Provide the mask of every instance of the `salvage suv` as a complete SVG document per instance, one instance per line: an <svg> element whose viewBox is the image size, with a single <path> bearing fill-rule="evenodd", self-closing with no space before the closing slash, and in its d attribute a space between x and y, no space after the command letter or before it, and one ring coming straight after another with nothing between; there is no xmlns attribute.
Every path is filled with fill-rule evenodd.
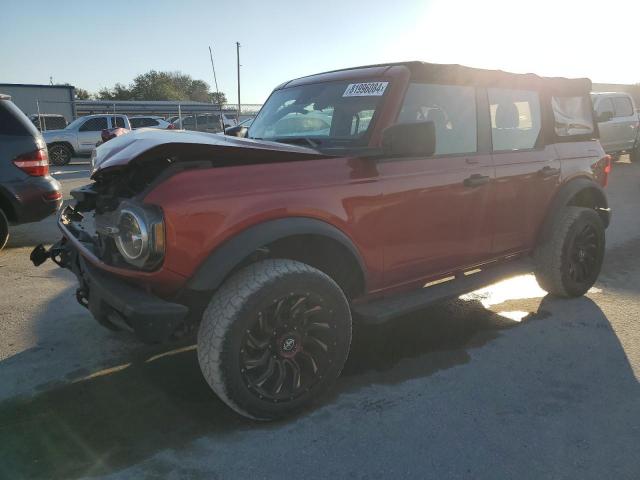
<svg viewBox="0 0 640 480"><path fill-rule="evenodd" d="M142 342L160 342L197 333L198 360L205 378L217 395L238 413L256 419L273 419L297 412L329 390L343 368L351 345L352 321L377 324L417 310L434 301L468 292L512 275L534 271L541 286L554 296L580 297L594 284L601 268L610 213L604 189L612 165L598 141L589 94L592 83L587 79L552 79L447 65L412 62L354 68L310 76L285 83L276 88L249 129L236 130L245 139L194 132L134 131L98 147L92 184L72 192L77 202L63 210L58 221L64 237L47 251L40 245L31 254L35 265L51 258L78 277L77 299L106 328L132 330Z"/></svg>

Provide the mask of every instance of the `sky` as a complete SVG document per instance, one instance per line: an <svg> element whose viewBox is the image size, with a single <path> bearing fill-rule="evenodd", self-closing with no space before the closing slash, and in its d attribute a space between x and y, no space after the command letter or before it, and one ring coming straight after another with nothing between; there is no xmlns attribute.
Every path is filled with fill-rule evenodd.
<svg viewBox="0 0 640 480"><path fill-rule="evenodd" d="M235 41L241 42L241 103L262 103L276 85L293 78L339 68L394 61L420 60L438 63L452 63L553 76L588 77L597 82L640 83L640 62L636 61L639 39L634 26L640 12L640 2L629 0L588 1L558 0L384 0L319 0L219 1L189 0L29 1L1 0L0 5L0 83L50 83L67 83L95 92L118 82L128 84L137 75L151 70L180 71L214 85L208 48L212 46L219 88L232 103L237 99Z"/></svg>

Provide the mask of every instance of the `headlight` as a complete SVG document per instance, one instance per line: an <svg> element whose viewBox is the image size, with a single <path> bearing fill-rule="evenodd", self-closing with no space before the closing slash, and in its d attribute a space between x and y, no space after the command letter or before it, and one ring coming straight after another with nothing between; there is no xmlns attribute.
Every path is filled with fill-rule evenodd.
<svg viewBox="0 0 640 480"><path fill-rule="evenodd" d="M140 218L137 214L129 210L121 210L118 226L118 235L116 238L116 242L119 252L129 261L136 261L143 257L147 252L149 248L149 235L144 220Z"/></svg>
<svg viewBox="0 0 640 480"><path fill-rule="evenodd" d="M116 213L117 225L112 234L117 248L125 261L139 268L148 269L155 267L164 255L164 225L162 215L158 208L151 206L141 206L128 202L124 202Z"/></svg>

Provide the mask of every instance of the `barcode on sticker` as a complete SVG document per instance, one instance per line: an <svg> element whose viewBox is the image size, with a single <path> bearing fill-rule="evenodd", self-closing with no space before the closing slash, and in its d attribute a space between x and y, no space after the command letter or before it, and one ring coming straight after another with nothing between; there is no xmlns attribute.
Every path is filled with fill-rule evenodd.
<svg viewBox="0 0 640 480"><path fill-rule="evenodd" d="M343 97L371 96L382 96L389 82L368 82L366 83L359 83L349 84L344 92Z"/></svg>

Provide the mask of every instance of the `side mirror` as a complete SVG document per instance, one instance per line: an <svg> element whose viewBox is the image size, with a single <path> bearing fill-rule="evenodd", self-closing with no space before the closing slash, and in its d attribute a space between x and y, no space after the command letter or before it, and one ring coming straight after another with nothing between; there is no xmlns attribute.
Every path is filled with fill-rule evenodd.
<svg viewBox="0 0 640 480"><path fill-rule="evenodd" d="M244 126L233 126L235 127L230 127L225 129L224 134L228 136L232 136L237 137L246 138L248 132L248 128Z"/></svg>
<svg viewBox="0 0 640 480"><path fill-rule="evenodd" d="M434 122L430 121L425 122L396 124L386 128L383 132L382 144L385 154L391 155L412 156L410 155L423 156L432 156L435 151L436 144L435 127Z"/></svg>
<svg viewBox="0 0 640 480"><path fill-rule="evenodd" d="M600 123L606 122L610 121L613 117L613 113L610 111L604 111L597 115L597 122Z"/></svg>

